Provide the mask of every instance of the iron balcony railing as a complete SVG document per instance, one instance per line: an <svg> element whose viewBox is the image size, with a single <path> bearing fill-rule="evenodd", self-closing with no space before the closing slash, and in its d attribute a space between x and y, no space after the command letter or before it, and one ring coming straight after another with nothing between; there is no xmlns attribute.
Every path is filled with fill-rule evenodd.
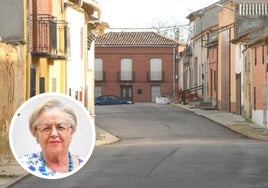
<svg viewBox="0 0 268 188"><path fill-rule="evenodd" d="M117 74L117 80L120 81L124 81L131 82L135 81L135 72L131 71L118 71Z"/></svg>
<svg viewBox="0 0 268 188"><path fill-rule="evenodd" d="M148 72L147 73L147 81L154 82L155 80L155 82L159 81L157 82L161 81L160 82L164 81L164 72L162 71L150 71Z"/></svg>
<svg viewBox="0 0 268 188"><path fill-rule="evenodd" d="M95 81L100 81L98 82L105 81L105 71L97 71L93 72L95 73Z"/></svg>
<svg viewBox="0 0 268 188"><path fill-rule="evenodd" d="M191 94L189 93L195 92L199 90L202 90L203 92L203 85L200 85L189 89L183 90L181 95L182 101L185 106L186 103L186 94Z"/></svg>
<svg viewBox="0 0 268 188"><path fill-rule="evenodd" d="M47 14L32 14L31 16L30 29L30 36L31 52L38 55L46 54L49 55L61 55L65 56L68 52L69 46L69 31L68 24L63 20L57 20L57 18L51 15Z"/></svg>

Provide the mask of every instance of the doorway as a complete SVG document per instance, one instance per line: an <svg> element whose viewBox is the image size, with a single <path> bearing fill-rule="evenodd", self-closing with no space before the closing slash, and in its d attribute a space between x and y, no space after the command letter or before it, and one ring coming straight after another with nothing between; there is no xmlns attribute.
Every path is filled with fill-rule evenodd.
<svg viewBox="0 0 268 188"><path fill-rule="evenodd" d="M121 86L121 97L129 100L133 101L133 91L132 86Z"/></svg>
<svg viewBox="0 0 268 188"><path fill-rule="evenodd" d="M161 88L160 86L151 86L151 102L156 102L156 97L159 96L160 96Z"/></svg>

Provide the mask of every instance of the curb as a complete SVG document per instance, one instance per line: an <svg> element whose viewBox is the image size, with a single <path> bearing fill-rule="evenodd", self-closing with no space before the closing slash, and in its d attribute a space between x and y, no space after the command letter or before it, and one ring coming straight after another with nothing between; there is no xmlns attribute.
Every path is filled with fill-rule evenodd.
<svg viewBox="0 0 268 188"><path fill-rule="evenodd" d="M268 129L265 128L253 123L248 121L243 117L241 115L237 115L229 112L222 112L218 110L204 110L196 108L191 108L187 105L177 104L171 104L178 107L195 113L196 114L211 120L224 126L227 128L231 129L233 131L253 139L258 140L264 141L268 141Z"/></svg>
<svg viewBox="0 0 268 188"><path fill-rule="evenodd" d="M121 140L120 139L120 138L115 136L99 127L99 126L96 125L95 128L96 126L96 141L95 146L105 145L115 143Z"/></svg>
<svg viewBox="0 0 268 188"><path fill-rule="evenodd" d="M5 188L9 187L18 182L25 177L29 175L29 173L25 171L25 173L22 173L21 170L22 170L19 164L14 164L14 168L16 168L18 169L14 171L20 171L20 174L14 174L16 173L9 175L1 175L0 173L0 186L1 188ZM118 142L119 140L120 142L120 138L117 137L102 129L100 127L96 125L95 127L96 129L96 138L95 147L102 145L105 145ZM10 166L11 165L7 165L8 169Z"/></svg>

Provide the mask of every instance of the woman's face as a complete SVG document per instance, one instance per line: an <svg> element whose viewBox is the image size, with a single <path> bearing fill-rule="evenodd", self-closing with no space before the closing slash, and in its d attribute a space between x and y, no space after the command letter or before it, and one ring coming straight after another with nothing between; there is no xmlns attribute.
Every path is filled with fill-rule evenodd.
<svg viewBox="0 0 268 188"><path fill-rule="evenodd" d="M67 117L66 113L56 108L46 111L41 114L40 115L38 119L37 132L37 139L43 151L44 152L49 155L55 155L64 154L68 152L69 145L72 137L72 129L68 126L70 126L67 122Z"/></svg>

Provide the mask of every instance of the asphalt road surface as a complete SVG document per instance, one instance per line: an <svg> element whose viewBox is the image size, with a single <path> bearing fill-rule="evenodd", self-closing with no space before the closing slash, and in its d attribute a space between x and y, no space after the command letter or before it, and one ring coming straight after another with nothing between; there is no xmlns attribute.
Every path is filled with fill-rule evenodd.
<svg viewBox="0 0 268 188"><path fill-rule="evenodd" d="M268 188L268 142L253 140L238 134L216 123L175 106L167 105L145 104L133 104L135 105L96 106L96 123L102 128L121 138L120 142L108 145L100 146L96 147L90 160L84 168L70 177L58 180L45 180L32 176L28 176L12 187L16 188L23 187L53 187L62 188L77 187L82 188L86 187L99 188L256 188Z"/></svg>

